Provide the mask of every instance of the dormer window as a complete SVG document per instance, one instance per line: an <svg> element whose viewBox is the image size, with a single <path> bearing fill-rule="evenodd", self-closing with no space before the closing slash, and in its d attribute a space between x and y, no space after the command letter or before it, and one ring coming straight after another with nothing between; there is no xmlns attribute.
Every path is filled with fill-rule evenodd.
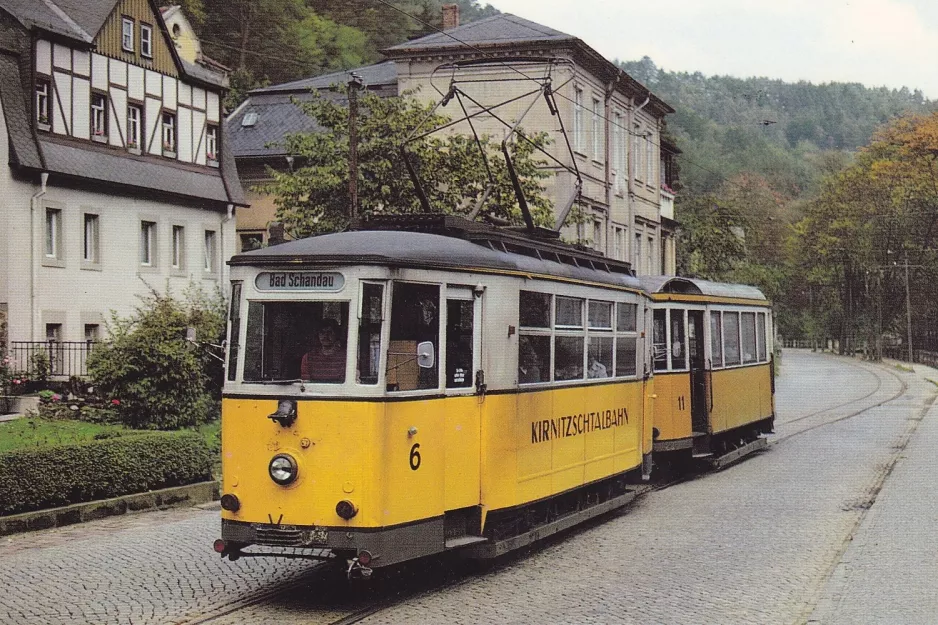
<svg viewBox="0 0 938 625"><path fill-rule="evenodd" d="M152 58L153 54L152 49L152 26L141 23L140 28L140 49L141 55L148 58Z"/></svg>
<svg viewBox="0 0 938 625"><path fill-rule="evenodd" d="M40 129L49 130L51 125L51 109L50 105L51 85L49 80L45 79L39 79L36 83L36 120Z"/></svg>
<svg viewBox="0 0 938 625"><path fill-rule="evenodd" d="M165 111L162 115L162 130L163 156L176 157L176 115Z"/></svg>
<svg viewBox="0 0 938 625"><path fill-rule="evenodd" d="M218 126L214 125L208 125L206 132L206 157L208 164L217 166L218 162Z"/></svg>
<svg viewBox="0 0 938 625"><path fill-rule="evenodd" d="M91 97L91 131L93 140L103 142L107 140L107 98L104 94L93 93Z"/></svg>
<svg viewBox="0 0 938 625"><path fill-rule="evenodd" d="M122 50L129 52L134 52L134 28L135 24L133 19L125 17L122 20Z"/></svg>

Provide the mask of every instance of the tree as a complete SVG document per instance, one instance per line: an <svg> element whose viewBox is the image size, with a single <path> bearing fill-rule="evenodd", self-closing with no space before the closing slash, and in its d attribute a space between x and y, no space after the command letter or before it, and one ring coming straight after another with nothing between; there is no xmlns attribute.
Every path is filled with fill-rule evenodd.
<svg viewBox="0 0 938 625"><path fill-rule="evenodd" d="M126 318L113 317L109 326L110 338L91 352L88 359L88 370L99 394L117 401L121 419L126 425L144 429L173 429L203 423L214 416L213 401L218 399L222 381L222 365L201 347L186 340L186 328L196 327L197 339L205 343L220 343L225 329L224 300L220 297L207 296L200 291L189 290L184 301L151 290L133 316Z"/></svg>
<svg viewBox="0 0 938 625"><path fill-rule="evenodd" d="M296 168L288 172L269 170L274 180L262 189L275 196L278 218L295 238L339 230L346 226L350 215L348 195L349 168L348 112L341 91L317 96L310 101L297 104L323 128L320 132L290 134L283 139L287 153L294 155ZM423 211L400 152L400 146L433 108L409 96L386 98L363 92L359 97L358 132L358 190L361 214L403 214ZM434 212L466 215L482 195L488 182L482 157L472 137L451 134L431 136L408 145L407 150L418 171ZM552 227L553 207L545 196L541 181L549 175L542 168L545 162L535 158L535 148L527 141L517 140L511 148L514 163L535 223ZM489 155L496 184L484 206L484 213L516 223L521 223L521 214L503 158L489 137L481 137L482 145ZM436 115L420 126L429 129L444 122L446 118ZM546 134L531 137L533 143L542 146L547 144Z"/></svg>

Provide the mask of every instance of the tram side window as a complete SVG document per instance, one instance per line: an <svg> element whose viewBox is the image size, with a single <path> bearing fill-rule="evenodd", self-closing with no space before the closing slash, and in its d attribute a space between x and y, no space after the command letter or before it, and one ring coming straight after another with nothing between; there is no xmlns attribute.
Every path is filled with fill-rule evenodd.
<svg viewBox="0 0 938 625"><path fill-rule="evenodd" d="M672 370L684 369L687 368L687 343L685 335L685 310L670 310L671 320L671 366Z"/></svg>
<svg viewBox="0 0 938 625"><path fill-rule="evenodd" d="M653 333L654 371L666 371L668 366L667 324L666 319L666 310L654 310L653 323Z"/></svg>
<svg viewBox="0 0 938 625"><path fill-rule="evenodd" d="M439 347L439 309L440 291L439 286L397 282L393 288L390 338L388 350L386 382L388 391L402 391L424 389L434 389L438 387ZM417 366L417 346L424 342L429 342L433 345L434 359L432 367L426 368Z"/></svg>
<svg viewBox="0 0 938 625"><path fill-rule="evenodd" d="M381 331L383 316L383 294L384 288L382 284L363 283L361 291L361 309L359 327L358 356L358 381L362 384L377 384L379 375L379 365L381 350Z"/></svg>
<svg viewBox="0 0 938 625"><path fill-rule="evenodd" d="M618 302L616 306L616 337L615 342L616 346L615 375L619 377L636 375L636 346L637 336L624 336L623 333L635 333L637 328L637 304Z"/></svg>
<svg viewBox="0 0 938 625"><path fill-rule="evenodd" d="M766 317L765 313L759 313L757 319L758 358L760 362L767 362L766 335Z"/></svg>
<svg viewBox="0 0 938 625"><path fill-rule="evenodd" d="M583 379L584 375L584 363L583 308L584 300L576 298L563 297L557 296L555 302L556 308L555 315L554 362L554 380L559 381Z"/></svg>
<svg viewBox="0 0 938 625"><path fill-rule="evenodd" d="M467 300L447 299L446 351L446 388L462 388L471 386L473 382L472 368L473 364L473 301Z"/></svg>
<svg viewBox="0 0 938 625"><path fill-rule="evenodd" d="M741 364L740 353L739 324L739 313L733 312L724 312L723 317L724 343L725 347L724 353L726 366Z"/></svg>
<svg viewBox="0 0 938 625"><path fill-rule="evenodd" d="M741 315L742 345L743 363L753 363L757 361L757 346L756 333L755 313L748 312Z"/></svg>
<svg viewBox="0 0 938 625"><path fill-rule="evenodd" d="M611 377L613 373L613 348L614 338L612 334L612 303L592 300L588 302L588 327L589 331L587 355L587 377L591 379Z"/></svg>
<svg viewBox="0 0 938 625"><path fill-rule="evenodd" d="M249 302L244 376L245 381L298 380L327 383L341 383L345 381L345 371L348 329L349 302Z"/></svg>
<svg viewBox="0 0 938 625"><path fill-rule="evenodd" d="M521 291L519 297L519 319L521 330L519 334L518 379L519 384L546 382L551 381L551 337L549 333L551 328L551 309L552 295L528 291ZM545 333L539 335L538 331Z"/></svg>
<svg viewBox="0 0 938 625"><path fill-rule="evenodd" d="M236 379L240 345L239 341L241 322L240 312L242 285L241 281L233 281L231 285L231 297L228 328L229 332L228 351L227 378L230 382Z"/></svg>
<svg viewBox="0 0 938 625"><path fill-rule="evenodd" d="M526 335L522 334L519 338L519 363L518 380L520 384L543 382L550 382L550 375L551 337L546 335Z"/></svg>
<svg viewBox="0 0 938 625"><path fill-rule="evenodd" d="M711 312L710 315L711 357L712 355L711 366L715 368L723 367L723 354L722 347L723 343L722 334L722 329L719 312Z"/></svg>

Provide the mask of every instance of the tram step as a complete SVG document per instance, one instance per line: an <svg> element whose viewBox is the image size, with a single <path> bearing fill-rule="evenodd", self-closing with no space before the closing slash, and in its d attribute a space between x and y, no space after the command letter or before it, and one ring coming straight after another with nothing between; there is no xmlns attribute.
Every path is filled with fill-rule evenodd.
<svg viewBox="0 0 938 625"><path fill-rule="evenodd" d="M469 545L476 544L488 541L487 538L480 536L463 535L445 540L445 549L453 549Z"/></svg>
<svg viewBox="0 0 938 625"><path fill-rule="evenodd" d="M707 452L705 453L695 453L691 456L695 459L701 459L710 458L714 457L712 452Z"/></svg>

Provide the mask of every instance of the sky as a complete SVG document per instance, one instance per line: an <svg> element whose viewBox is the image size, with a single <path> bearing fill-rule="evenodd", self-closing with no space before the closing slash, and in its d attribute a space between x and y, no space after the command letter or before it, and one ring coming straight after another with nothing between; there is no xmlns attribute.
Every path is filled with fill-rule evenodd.
<svg viewBox="0 0 938 625"><path fill-rule="evenodd" d="M633 0L488 0L495 8L578 37L610 60L638 60L647 54L659 69L741 77L762 76L792 82L804 80L817 84L831 82L858 82L867 86L918 89L928 98L938 99L938 2L931 0L695 0L639 1Z"/></svg>

